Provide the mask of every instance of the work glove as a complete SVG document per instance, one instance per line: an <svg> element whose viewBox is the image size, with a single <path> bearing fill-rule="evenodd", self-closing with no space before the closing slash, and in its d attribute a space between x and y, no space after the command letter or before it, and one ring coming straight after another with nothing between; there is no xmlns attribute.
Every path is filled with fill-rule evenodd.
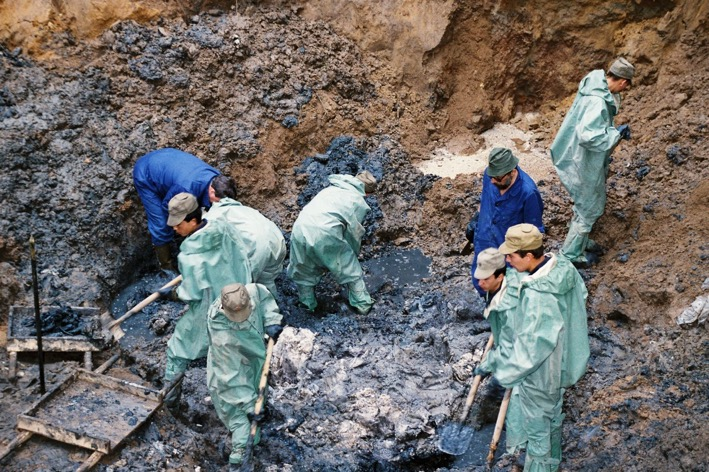
<svg viewBox="0 0 709 472"><path fill-rule="evenodd" d="M161 299L174 301L177 300L176 290L175 287L171 286L170 287L166 287L158 289L156 292L160 296L157 298Z"/></svg>
<svg viewBox="0 0 709 472"><path fill-rule="evenodd" d="M465 230L466 239L471 243L475 242L474 241L474 235L476 228L479 216L479 212L477 210L473 215Z"/></svg>
<svg viewBox="0 0 709 472"><path fill-rule="evenodd" d="M473 374L475 376L481 376L482 378L483 379L489 375L490 375L490 372L486 370L479 366L478 366L474 369Z"/></svg>
<svg viewBox="0 0 709 472"><path fill-rule="evenodd" d="M265 332L270 338L274 340L274 344L277 340L279 336L283 329L282 325L276 324L272 324L274 325L269 325L265 327Z"/></svg>
<svg viewBox="0 0 709 472"><path fill-rule="evenodd" d="M253 412L251 412L247 413L247 417L250 422L262 422L265 417L265 409L261 409L263 410L259 413L257 414Z"/></svg>
<svg viewBox="0 0 709 472"><path fill-rule="evenodd" d="M631 133L629 125L625 124L617 127L617 130L620 134L621 139L630 140L631 138Z"/></svg>

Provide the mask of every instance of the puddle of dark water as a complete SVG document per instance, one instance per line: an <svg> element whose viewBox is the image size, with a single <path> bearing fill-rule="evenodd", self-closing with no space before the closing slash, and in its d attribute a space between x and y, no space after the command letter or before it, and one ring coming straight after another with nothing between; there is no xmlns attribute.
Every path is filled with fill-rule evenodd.
<svg viewBox="0 0 709 472"><path fill-rule="evenodd" d="M486 465L487 458L494 431L495 424L486 424L479 430L477 430L465 454L456 457L456 459L453 463L453 467L460 469L465 469L469 467ZM495 454L495 461L505 452L505 433L503 429Z"/></svg>
<svg viewBox="0 0 709 472"><path fill-rule="evenodd" d="M423 254L419 248L410 249L396 250L379 257L368 260L362 263L365 273L365 281L371 294L376 292L388 283L393 286L400 287L417 283L423 278L430 276L430 269L431 259Z"/></svg>

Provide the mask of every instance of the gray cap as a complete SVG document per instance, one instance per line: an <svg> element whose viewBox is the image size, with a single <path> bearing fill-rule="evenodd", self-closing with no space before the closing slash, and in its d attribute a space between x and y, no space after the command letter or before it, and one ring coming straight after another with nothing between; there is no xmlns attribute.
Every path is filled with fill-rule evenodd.
<svg viewBox="0 0 709 472"><path fill-rule="evenodd" d="M251 300L245 285L238 283L234 283L224 287L221 292L221 308L227 318L234 322L243 322L251 315Z"/></svg>
<svg viewBox="0 0 709 472"><path fill-rule="evenodd" d="M493 148L489 154L487 173L489 177L498 177L506 174L515 169L519 162L518 158L514 156L511 150L506 148Z"/></svg>
<svg viewBox="0 0 709 472"><path fill-rule="evenodd" d="M473 275L477 280L486 279L492 275L497 270L505 267L505 255L499 252L497 248L489 248L480 252L477 259L476 269Z"/></svg>
<svg viewBox="0 0 709 472"><path fill-rule="evenodd" d="M511 227L506 231L504 243L499 247L499 251L503 254L511 254L521 250L528 251L540 248L543 242L543 235L535 225L523 223Z"/></svg>
<svg viewBox="0 0 709 472"><path fill-rule="evenodd" d="M635 69L633 65L628 61L621 57L614 61L610 68L608 72L618 77L626 79L632 82L634 75Z"/></svg>
<svg viewBox="0 0 709 472"><path fill-rule="evenodd" d="M168 208L169 215L167 221L167 225L171 227L178 225L184 220L186 216L198 208L198 204L196 198L191 193L183 192L176 195L169 201Z"/></svg>
<svg viewBox="0 0 709 472"><path fill-rule="evenodd" d="M356 175L356 178L364 183L364 189L366 194L371 194L375 192L377 187L377 182L375 178L371 172L366 170Z"/></svg>

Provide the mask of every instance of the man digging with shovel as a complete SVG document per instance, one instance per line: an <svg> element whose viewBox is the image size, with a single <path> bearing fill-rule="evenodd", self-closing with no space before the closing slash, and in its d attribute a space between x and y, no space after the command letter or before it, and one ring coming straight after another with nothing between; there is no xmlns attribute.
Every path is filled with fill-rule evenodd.
<svg viewBox="0 0 709 472"><path fill-rule="evenodd" d="M189 305L188 309L177 322L172 336L168 342L167 356L164 379L167 383L186 370L190 361L205 357L208 351L207 318L207 311L214 298L218 298L221 288L232 282L250 283L253 277L250 262L243 250L244 245L238 233L232 226L221 221L208 221L202 218L202 212L195 197L188 193L180 193L170 200L168 225L173 227L177 233L186 238L182 243L178 257L178 266L183 278L182 284L176 289L169 287L158 291L162 297L174 298L175 294ZM174 412L179 405L181 383L165 398L166 405Z"/></svg>
<svg viewBox="0 0 709 472"><path fill-rule="evenodd" d="M266 287L260 284L244 284L236 283L225 286L221 291L221 297L215 300L210 307L208 312L209 352L207 359L207 381L210 394L218 416L232 434L232 449L229 458L230 470L238 470L244 458L247 442L250 438L251 413L257 400L260 378L266 356L266 348L264 344L264 333L275 342L282 330L281 323L282 317L274 297ZM260 440L260 432L257 428L253 441L254 445Z"/></svg>
<svg viewBox="0 0 709 472"><path fill-rule="evenodd" d="M518 299L514 319L514 341L503 344L502 339L497 349L490 352L475 370L474 375L485 375L492 373L503 386L517 390L516 407L523 422L520 431L515 431L512 447L526 448L525 472L557 472L561 460L562 406L564 390L577 382L585 372L590 352L589 347L585 302L587 291L582 278L567 259L544 253L542 235L533 224L520 224L509 228L499 251L506 255L506 260L520 275L519 286L513 290L508 289L508 296L517 295Z"/></svg>

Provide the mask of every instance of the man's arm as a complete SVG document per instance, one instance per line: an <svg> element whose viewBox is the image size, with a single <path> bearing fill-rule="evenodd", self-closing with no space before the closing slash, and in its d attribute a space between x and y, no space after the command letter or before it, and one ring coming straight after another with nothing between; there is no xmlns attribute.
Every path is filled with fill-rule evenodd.
<svg viewBox="0 0 709 472"><path fill-rule="evenodd" d="M575 128L576 133L581 147L593 152L606 152L612 150L620 139L620 134L617 129L611 125L612 119L609 115L605 102L599 97L585 97L584 112L579 115L581 117Z"/></svg>

